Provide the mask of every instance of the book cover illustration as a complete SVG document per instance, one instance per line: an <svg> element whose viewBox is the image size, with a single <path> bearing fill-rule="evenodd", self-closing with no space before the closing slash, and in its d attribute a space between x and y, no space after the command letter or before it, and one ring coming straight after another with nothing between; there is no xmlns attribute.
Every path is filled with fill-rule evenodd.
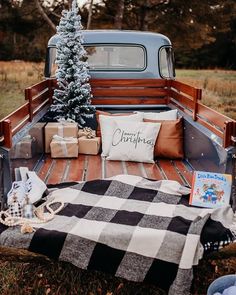
<svg viewBox="0 0 236 295"><path fill-rule="evenodd" d="M192 188L190 197L189 204L196 206L210 208L216 208L224 206L229 204L231 191L232 181L232 176L228 174L215 173L209 172L195 171L193 177Z"/></svg>

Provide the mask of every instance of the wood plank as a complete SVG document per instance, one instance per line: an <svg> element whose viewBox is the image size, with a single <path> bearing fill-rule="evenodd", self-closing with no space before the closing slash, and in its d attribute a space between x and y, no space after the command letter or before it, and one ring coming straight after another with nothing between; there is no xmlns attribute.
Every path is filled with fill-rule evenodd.
<svg viewBox="0 0 236 295"><path fill-rule="evenodd" d="M208 129L214 133L218 136L223 139L223 132L210 123L206 121L207 120L200 118L197 114L196 119L196 121L200 124ZM174 101L172 100L170 104L170 108L172 106L176 108L178 108L182 111L188 115L192 117L192 111L190 111L186 108L185 108L178 103L178 101Z"/></svg>
<svg viewBox="0 0 236 295"><path fill-rule="evenodd" d="M167 89L157 88L132 88L134 89L126 88L93 88L93 90L92 92L94 97L100 96L103 97L110 97L114 96L123 97L141 97L145 96L146 97L166 96L169 94L168 93Z"/></svg>
<svg viewBox="0 0 236 295"><path fill-rule="evenodd" d="M48 80L44 80L40 82L35 84L30 87L26 88L26 91L30 91L31 98L32 97L33 97L39 93L45 90L45 88L48 88Z"/></svg>
<svg viewBox="0 0 236 295"><path fill-rule="evenodd" d="M83 175L85 167L85 155L80 154L78 158L76 159L72 159L70 160L70 164L69 171L67 176L66 181L79 181L83 180Z"/></svg>
<svg viewBox="0 0 236 295"><path fill-rule="evenodd" d="M87 167L86 176L86 180L101 179L102 177L102 160L100 155L89 155L85 158L87 158Z"/></svg>
<svg viewBox="0 0 236 295"><path fill-rule="evenodd" d="M48 175L50 167L51 167L53 159L52 161L52 158L50 156L46 156L44 160L43 159L43 164L41 168L38 173L38 175L45 183L46 181L46 179Z"/></svg>
<svg viewBox="0 0 236 295"><path fill-rule="evenodd" d="M105 177L110 177L121 174L124 174L123 170L122 163L121 161L113 161L105 160Z"/></svg>
<svg viewBox="0 0 236 295"><path fill-rule="evenodd" d="M106 99L107 98L99 98L93 97L92 102L93 105L133 105L133 104L137 105L141 104L152 105L165 105L167 102L167 98L158 98L160 97L152 98L144 98L146 97L138 98L133 98L131 99L127 97L127 98L110 97Z"/></svg>
<svg viewBox="0 0 236 295"><path fill-rule="evenodd" d="M32 101L31 106L33 109L34 111L37 108L43 103L47 100L49 99L49 90L48 90L44 92L43 92L35 98Z"/></svg>
<svg viewBox="0 0 236 295"><path fill-rule="evenodd" d="M192 182L192 177L193 171L189 169L191 168L186 167L186 166L183 162L182 160L174 160L173 163L179 171L184 179L185 179L188 185L191 186Z"/></svg>
<svg viewBox="0 0 236 295"><path fill-rule="evenodd" d="M50 97L47 99L35 109L34 109L33 113L33 117L37 115L37 113L39 113L42 109L48 107L48 109L51 103L50 101Z"/></svg>
<svg viewBox="0 0 236 295"><path fill-rule="evenodd" d="M179 81L173 80L171 80L170 85L172 87L179 91L184 93L194 98L194 97L198 97L197 96L198 89L189 85L183 83Z"/></svg>
<svg viewBox="0 0 236 295"><path fill-rule="evenodd" d="M198 111L197 115L198 115L204 118L213 124L217 126L223 130L225 126L225 122L228 121L235 121L231 119L230 119L222 114L200 103L198 103L197 108L198 106Z"/></svg>
<svg viewBox="0 0 236 295"><path fill-rule="evenodd" d="M64 173L66 167L67 161L66 159L55 159L54 158L53 163L54 161L51 172L50 170L50 175L47 182L49 184L54 184L61 183Z"/></svg>
<svg viewBox="0 0 236 295"><path fill-rule="evenodd" d="M16 128L16 126L18 126L20 122L24 120L24 119L29 117L29 102L27 102L21 106L15 110L15 111L8 115L0 121L10 120L12 125L12 129Z"/></svg>
<svg viewBox="0 0 236 295"><path fill-rule="evenodd" d="M154 162L154 164L148 163L143 163L143 166L146 172L147 176L147 178L156 180L160 180L164 179L162 174L161 173L160 169L158 167Z"/></svg>
<svg viewBox="0 0 236 295"><path fill-rule="evenodd" d="M132 175L143 176L142 171L140 164L141 163L133 162L124 162L124 164L126 168L127 174Z"/></svg>
<svg viewBox="0 0 236 295"><path fill-rule="evenodd" d="M167 179L172 180L178 181L179 183L184 184L183 180L182 180L174 166L171 160L165 159L160 159L159 161L158 159L158 164L164 172L167 178Z"/></svg>
<svg viewBox="0 0 236 295"><path fill-rule="evenodd" d="M196 119L197 122L211 131L221 138L223 139L224 136L223 131L220 130L210 123L203 119L197 116Z"/></svg>
<svg viewBox="0 0 236 295"><path fill-rule="evenodd" d="M170 97L175 99L176 100L180 103L187 107L191 110L193 110L194 106L194 101L186 96L184 96L184 95L177 92L173 90L170 90L169 93Z"/></svg>
<svg viewBox="0 0 236 295"><path fill-rule="evenodd" d="M170 100L168 104L168 107L172 108L170 109L175 109L180 110L192 118L193 114L193 112L194 111L190 110L183 105L178 102L178 101L171 99Z"/></svg>
<svg viewBox="0 0 236 295"><path fill-rule="evenodd" d="M92 87L112 87L110 86L123 87L141 86L150 87L166 87L167 85L167 80L163 79L91 79L90 82Z"/></svg>

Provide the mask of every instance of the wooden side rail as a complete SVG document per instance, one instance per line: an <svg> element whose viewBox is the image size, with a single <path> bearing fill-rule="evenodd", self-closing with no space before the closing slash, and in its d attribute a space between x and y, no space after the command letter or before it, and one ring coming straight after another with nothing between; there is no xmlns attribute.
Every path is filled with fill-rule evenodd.
<svg viewBox="0 0 236 295"><path fill-rule="evenodd" d="M202 93L201 90L185 84L181 82L173 80L155 79L91 79L91 84L93 96L92 103L95 105L145 105L168 105L179 109L191 116L193 120L198 122L210 130L221 138L222 138L223 146L227 147L235 144L236 132L236 121L229 118L211 109L200 102ZM26 89L25 92L26 103L9 115L0 122L0 143L7 147L11 148L11 139L13 135L23 127L28 122L32 121L35 115L44 107L51 104L54 89L58 87L55 78L49 80L45 80Z"/></svg>
<svg viewBox="0 0 236 295"><path fill-rule="evenodd" d="M193 120L198 122L220 137L222 138L223 146L225 148L231 145L235 145L236 131L236 121L231 119L224 115L204 105L200 102L202 95L202 90L193 87L185 84L181 82L172 80L170 82L169 95L169 99L170 104L180 109L187 114L191 116Z"/></svg>
<svg viewBox="0 0 236 295"><path fill-rule="evenodd" d="M12 137L28 123L32 121L35 115L47 105L51 104L52 92L52 83L50 80L46 80L25 89L25 98L26 102L21 106L13 112L4 118L0 122L0 145L3 145L8 148L12 148Z"/></svg>

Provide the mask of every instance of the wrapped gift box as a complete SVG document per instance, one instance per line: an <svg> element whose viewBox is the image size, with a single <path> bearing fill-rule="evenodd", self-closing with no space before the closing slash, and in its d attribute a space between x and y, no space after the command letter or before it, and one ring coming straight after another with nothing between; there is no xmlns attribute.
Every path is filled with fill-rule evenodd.
<svg viewBox="0 0 236 295"><path fill-rule="evenodd" d="M86 127L82 129L79 129L78 132L78 136L79 138L84 136L88 138L94 138L96 135L96 130L92 130L91 128Z"/></svg>
<svg viewBox="0 0 236 295"><path fill-rule="evenodd" d="M30 129L29 134L33 137L31 138L35 138L36 142L36 153L38 153L39 154L44 152L44 128L46 124L47 123L38 122Z"/></svg>
<svg viewBox="0 0 236 295"><path fill-rule="evenodd" d="M18 142L16 144L10 151L10 158L13 159L29 159L36 155L36 140L31 135L27 135Z"/></svg>
<svg viewBox="0 0 236 295"><path fill-rule="evenodd" d="M53 136L53 138L50 144L51 153L51 157L54 158L71 158L78 157L78 140L77 138L67 137L62 138L62 137L55 135L57 136Z"/></svg>
<svg viewBox="0 0 236 295"><path fill-rule="evenodd" d="M79 145L79 152L80 154L84 154L97 155L99 153L100 149L101 139L100 137L90 138L91 139L84 137L86 136L83 136L78 139Z"/></svg>
<svg viewBox="0 0 236 295"><path fill-rule="evenodd" d="M48 153L50 152L50 144L52 140L53 136L53 135L57 135L61 137L73 137L77 138L78 132L78 127L77 123L73 123L65 122L61 123L49 122L45 127L45 152Z"/></svg>

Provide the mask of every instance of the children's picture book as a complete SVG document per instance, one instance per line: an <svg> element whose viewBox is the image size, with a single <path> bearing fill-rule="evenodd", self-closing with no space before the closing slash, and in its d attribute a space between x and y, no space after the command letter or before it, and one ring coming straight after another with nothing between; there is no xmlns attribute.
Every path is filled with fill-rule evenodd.
<svg viewBox="0 0 236 295"><path fill-rule="evenodd" d="M232 175L228 174L214 173L211 172L195 171L193 177L192 187L190 197L189 204L196 206L210 208L218 208L229 204L231 192L232 180Z"/></svg>

